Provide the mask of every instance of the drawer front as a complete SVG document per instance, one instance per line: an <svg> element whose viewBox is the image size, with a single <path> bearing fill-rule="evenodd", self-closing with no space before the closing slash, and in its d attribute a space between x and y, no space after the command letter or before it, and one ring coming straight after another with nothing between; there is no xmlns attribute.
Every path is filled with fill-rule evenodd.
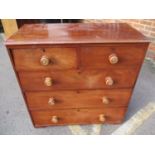
<svg viewBox="0 0 155 155"><path fill-rule="evenodd" d="M61 91L41 92L27 92L25 93L27 100L27 102L29 109L34 110L39 110L44 109L48 110L53 109L58 109L77 108L93 108L102 107L100 108L107 107L116 107L127 106L131 93L132 90L128 89L120 89L116 90L92 90L86 91L88 90L74 91Z"/></svg>
<svg viewBox="0 0 155 155"><path fill-rule="evenodd" d="M81 67L86 68L96 68L117 67L122 67L135 66L139 66L142 62L144 58L146 50L146 45L144 46L143 44L138 46L138 45L131 44L130 46L128 45L117 46L93 47L85 47L81 48L80 56L81 60Z"/></svg>
<svg viewBox="0 0 155 155"><path fill-rule="evenodd" d="M77 66L76 48L49 48L41 49L37 48L39 49L17 49L13 50L13 54L15 66L16 70L38 70L63 69L69 69L76 68Z"/></svg>
<svg viewBox="0 0 155 155"><path fill-rule="evenodd" d="M48 111L50 110L44 111L31 111L31 113L33 120L34 124L36 127L43 126L56 125L81 124L85 124L104 123L121 123L123 120L126 110L126 108L108 108L104 109L98 108L100 109L77 109L59 110L54 110Z"/></svg>
<svg viewBox="0 0 155 155"><path fill-rule="evenodd" d="M128 69L114 70L88 70L83 71L71 70L64 71L58 72L60 71L50 72L21 72L18 74L20 79L21 84L24 91L33 91L46 90L50 90L79 89L93 89L114 88L129 88L133 86L136 79L136 75L137 71L136 69L126 68Z"/></svg>

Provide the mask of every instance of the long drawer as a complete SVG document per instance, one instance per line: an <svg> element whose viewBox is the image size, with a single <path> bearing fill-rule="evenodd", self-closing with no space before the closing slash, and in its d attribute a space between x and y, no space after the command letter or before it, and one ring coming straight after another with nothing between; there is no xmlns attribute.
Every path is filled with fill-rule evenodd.
<svg viewBox="0 0 155 155"><path fill-rule="evenodd" d="M54 125L80 124L89 124L100 123L98 124L105 123L121 123L123 120L127 108L98 108L94 109L77 109L59 110L55 110L37 111L31 111L31 114L35 127L45 126Z"/></svg>
<svg viewBox="0 0 155 155"><path fill-rule="evenodd" d="M118 107L127 106L131 93L132 90L130 89L119 89L115 90L89 90L69 91L60 91L40 92L27 92L25 93L27 101L28 106L30 110L48 110L53 109L51 110L59 109L78 108L93 108L114 107Z"/></svg>
<svg viewBox="0 0 155 155"><path fill-rule="evenodd" d="M124 68L126 69L122 69L110 70L109 69L103 70L85 70L81 71L75 70L57 71L47 72L20 72L18 73L22 87L24 91L34 91L47 90L51 90L80 89L91 89L118 88L129 88L133 86L135 82L137 73L137 69L135 68Z"/></svg>

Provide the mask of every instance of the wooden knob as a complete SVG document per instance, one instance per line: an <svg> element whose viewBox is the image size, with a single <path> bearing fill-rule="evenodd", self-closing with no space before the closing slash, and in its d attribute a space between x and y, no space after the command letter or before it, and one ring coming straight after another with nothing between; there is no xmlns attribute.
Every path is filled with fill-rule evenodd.
<svg viewBox="0 0 155 155"><path fill-rule="evenodd" d="M46 56L42 56L40 60L40 63L44 66L45 66L49 65L50 61L50 59Z"/></svg>
<svg viewBox="0 0 155 155"><path fill-rule="evenodd" d="M53 82L51 77L46 77L44 81L44 84L47 86L52 86Z"/></svg>
<svg viewBox="0 0 155 155"><path fill-rule="evenodd" d="M105 116L104 114L100 114L99 117L99 121L101 121L103 123L106 121Z"/></svg>
<svg viewBox="0 0 155 155"><path fill-rule="evenodd" d="M56 116L52 116L51 121L54 123L58 123L58 117Z"/></svg>
<svg viewBox="0 0 155 155"><path fill-rule="evenodd" d="M106 85L110 86L113 85L114 82L112 78L108 76L108 77L105 78L105 81Z"/></svg>
<svg viewBox="0 0 155 155"><path fill-rule="evenodd" d="M49 98L48 103L50 105L55 105L55 101L54 97L50 97L52 98Z"/></svg>
<svg viewBox="0 0 155 155"><path fill-rule="evenodd" d="M112 64L114 64L118 63L118 59L117 55L113 53L114 54L109 55L109 62Z"/></svg>
<svg viewBox="0 0 155 155"><path fill-rule="evenodd" d="M105 96L103 97L102 98L102 102L105 104L109 104L109 99Z"/></svg>

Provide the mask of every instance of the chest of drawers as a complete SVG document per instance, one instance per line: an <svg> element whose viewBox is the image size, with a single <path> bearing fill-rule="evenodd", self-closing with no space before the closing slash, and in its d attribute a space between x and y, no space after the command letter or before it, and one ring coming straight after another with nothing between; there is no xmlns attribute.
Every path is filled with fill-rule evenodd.
<svg viewBox="0 0 155 155"><path fill-rule="evenodd" d="M107 24L39 24L25 25L15 34L8 39L5 43L21 88L26 104L34 125L36 127L56 125L103 123L120 123L123 121L133 89L149 43L148 39L139 32L126 24L115 23Z"/></svg>

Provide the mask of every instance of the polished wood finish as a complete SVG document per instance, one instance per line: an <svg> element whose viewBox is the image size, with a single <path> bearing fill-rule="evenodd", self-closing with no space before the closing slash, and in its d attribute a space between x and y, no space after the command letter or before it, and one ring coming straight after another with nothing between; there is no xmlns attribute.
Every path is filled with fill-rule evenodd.
<svg viewBox="0 0 155 155"><path fill-rule="evenodd" d="M122 67L126 66L127 67L135 66L139 66L145 55L146 49L146 44L120 44L116 46L111 44L110 46L94 47L85 47L81 48L81 53L80 51L81 59L81 67L84 68L105 68L109 67L111 68ZM118 62L113 64L110 63L109 58L112 54L115 55L113 54L117 55L118 58Z"/></svg>
<svg viewBox="0 0 155 155"><path fill-rule="evenodd" d="M40 111L42 110L36 111L31 111L31 114L33 118L34 123L36 127L44 126L57 125L78 124L94 124L92 123L98 124L107 123L111 123L115 124L120 123L123 121L126 110L126 108L94 108L92 109L80 109L56 110L48 110ZM105 119L103 122L103 115Z"/></svg>
<svg viewBox="0 0 155 155"><path fill-rule="evenodd" d="M114 90L81 90L75 91L77 90L65 91L61 91L35 92L27 92L25 93L27 101L28 106L30 110L41 110L60 109L79 108L94 108L112 107L125 107L129 104L128 103L132 90L130 89L116 89L118 90L112 89ZM108 100L108 105L107 102L105 104L105 96ZM49 102L50 100L50 104Z"/></svg>
<svg viewBox="0 0 155 155"><path fill-rule="evenodd" d="M107 89L116 88L129 88L134 86L135 81L137 74L137 69L135 68L123 68L125 69L108 70L110 69L100 70L82 70L84 71L76 70L57 71L39 72L20 72L18 73L21 84L24 91L28 91L47 90L54 90L83 89L100 89L109 88ZM48 86L45 84L45 80L48 78L47 84L49 82L50 84L50 77L52 81L52 86ZM113 81L113 84L110 83Z"/></svg>
<svg viewBox="0 0 155 155"><path fill-rule="evenodd" d="M146 53L147 48L149 44L149 40L139 32L126 24L113 23L105 24L92 24L40 24L24 25L16 34L12 36L5 42L16 74L27 106L34 125L36 127L55 125L82 124L87 124L98 123L102 124L107 123L120 123L123 121L138 74Z"/></svg>
<svg viewBox="0 0 155 155"><path fill-rule="evenodd" d="M32 24L26 25L26 24L21 28L20 29L16 35L11 36L9 40L6 41L6 45L9 47L13 47L26 45L30 45L32 46L36 45L38 46L42 45L69 44L85 44L90 43L88 44L101 43L126 43L149 42L148 39L139 32L127 24L121 23L105 23L107 24L99 23L87 23L89 24L83 23L78 23L74 24Z"/></svg>
<svg viewBox="0 0 155 155"><path fill-rule="evenodd" d="M130 45L126 44L120 44L118 47L112 44L108 46L101 46L85 47L79 48L80 52L79 55L80 67L83 68L104 68L111 67L115 68L118 67L122 67L123 65L130 66L139 66L141 63L145 54L146 49L146 45L144 44L134 44ZM42 70L73 69L78 67L78 57L77 48L60 48L54 47L56 48L44 48L32 49L34 48L28 49L14 49L13 52L14 60L15 62L15 66L18 71L23 70L30 70L28 71L35 70ZM43 62L43 58L47 61L47 65L43 65L41 61L42 60ZM112 60L115 56L115 62L117 57L117 63L111 63L110 60L112 61Z"/></svg>
<svg viewBox="0 0 155 155"><path fill-rule="evenodd" d="M40 48L36 49L30 48L32 49L14 49L13 51L13 55L16 69L19 71L22 70L30 70L28 71L37 70L47 70L52 69L50 70L57 69L72 69L77 67L77 63L76 50L75 48ZM44 65L40 62L43 56L45 56L49 59L49 63L46 65Z"/></svg>

